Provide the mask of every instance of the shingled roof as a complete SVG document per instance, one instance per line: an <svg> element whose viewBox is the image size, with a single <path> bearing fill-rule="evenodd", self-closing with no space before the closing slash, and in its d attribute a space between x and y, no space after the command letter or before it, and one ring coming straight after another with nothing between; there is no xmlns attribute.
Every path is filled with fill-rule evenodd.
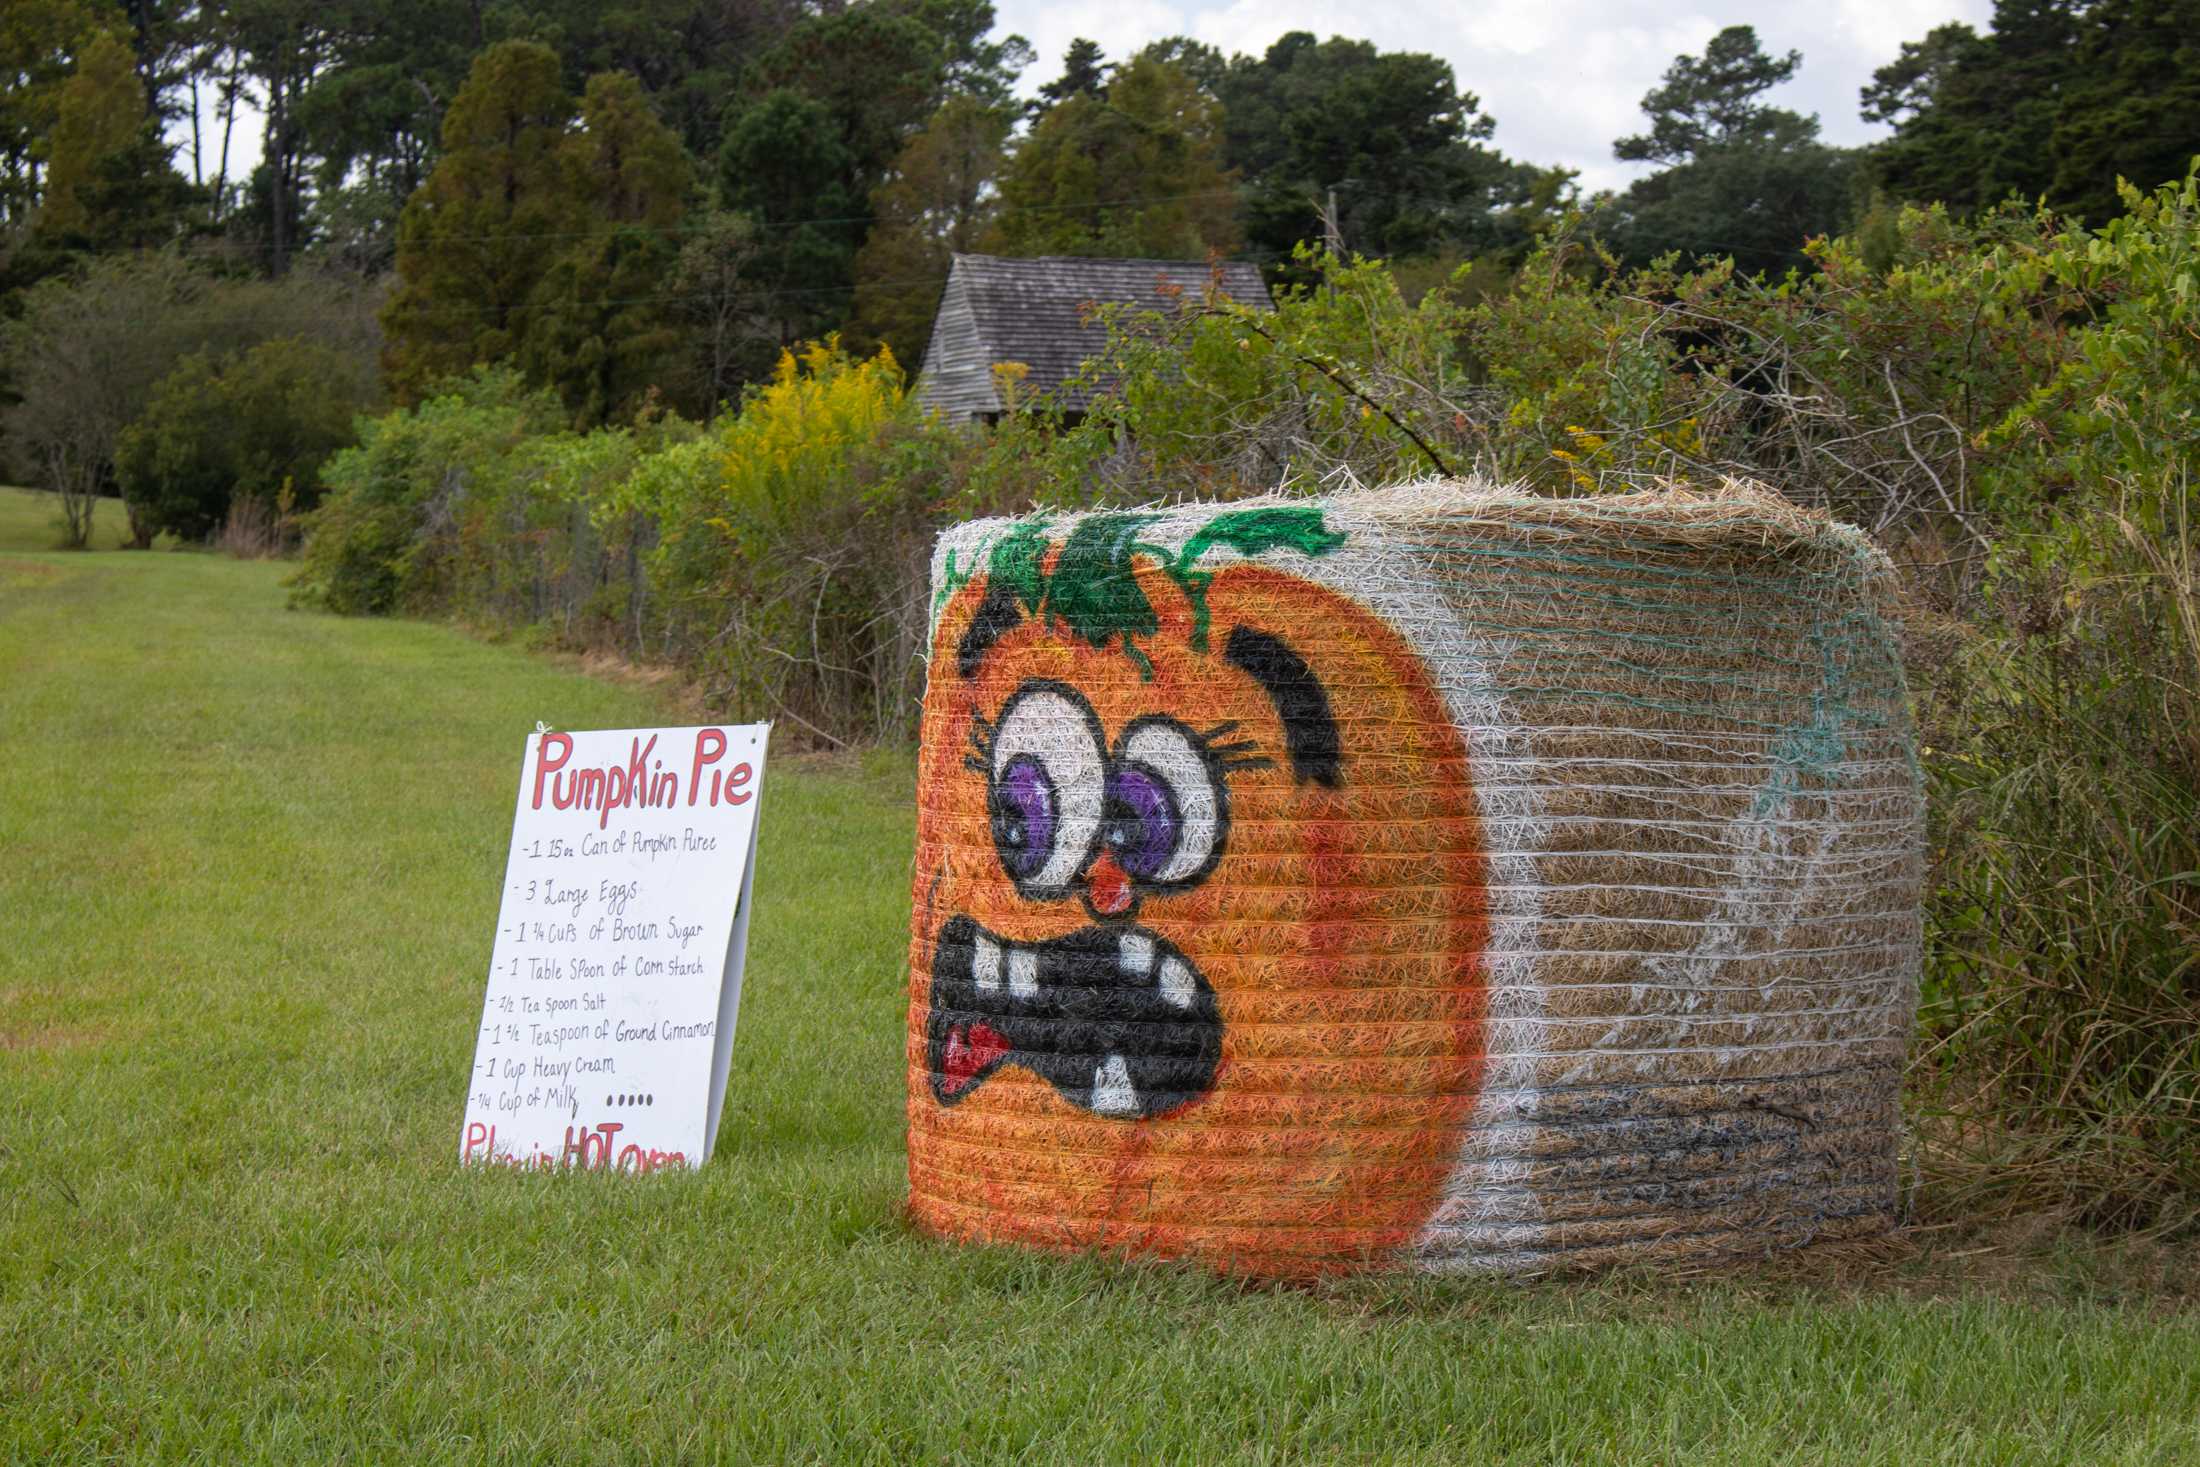
<svg viewBox="0 0 2200 1467"><path fill-rule="evenodd" d="M1028 367L1024 391L1058 393L1055 400L1070 410L1082 410L1090 394L1057 392L1106 342L1105 328L1086 319L1087 304L1124 303L1148 309L1166 309L1176 289L1197 300L1213 279L1230 299L1266 310L1272 305L1258 268L1249 264L1058 257L1012 258L957 253L947 281L916 389L921 401L955 419L981 418L1003 411L992 367L1012 361Z"/></svg>

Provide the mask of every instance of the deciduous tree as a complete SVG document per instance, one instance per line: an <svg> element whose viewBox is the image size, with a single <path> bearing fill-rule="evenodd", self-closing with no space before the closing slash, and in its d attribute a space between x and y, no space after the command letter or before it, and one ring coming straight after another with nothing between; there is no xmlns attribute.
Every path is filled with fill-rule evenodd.
<svg viewBox="0 0 2200 1467"><path fill-rule="evenodd" d="M115 472L135 526L201 541L221 527L236 499L257 499L265 511L310 508L319 498L318 468L329 455L352 442L354 416L375 404L372 366L329 347L295 337L280 337L239 353L200 353L187 357L155 386L142 414L119 436Z"/></svg>

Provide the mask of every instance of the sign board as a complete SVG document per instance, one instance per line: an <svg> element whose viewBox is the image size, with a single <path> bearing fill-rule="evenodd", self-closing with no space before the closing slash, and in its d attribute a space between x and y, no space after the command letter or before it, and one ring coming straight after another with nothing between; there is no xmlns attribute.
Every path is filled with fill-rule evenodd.
<svg viewBox="0 0 2200 1467"><path fill-rule="evenodd" d="M634 1171L701 1166L714 1143L726 1086L745 953L760 793L769 725L536 733L527 740L492 959L461 1133L461 1159L537 1168L567 1166Z"/></svg>

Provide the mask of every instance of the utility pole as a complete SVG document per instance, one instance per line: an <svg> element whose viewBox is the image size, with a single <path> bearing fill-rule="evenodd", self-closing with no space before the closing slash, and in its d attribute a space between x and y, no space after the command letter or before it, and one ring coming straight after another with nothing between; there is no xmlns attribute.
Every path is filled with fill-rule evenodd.
<svg viewBox="0 0 2200 1467"><path fill-rule="evenodd" d="M1333 270L1344 249L1338 217L1335 187L1331 186L1326 191L1326 207L1322 212L1326 258L1325 272L1327 299L1334 301Z"/></svg>

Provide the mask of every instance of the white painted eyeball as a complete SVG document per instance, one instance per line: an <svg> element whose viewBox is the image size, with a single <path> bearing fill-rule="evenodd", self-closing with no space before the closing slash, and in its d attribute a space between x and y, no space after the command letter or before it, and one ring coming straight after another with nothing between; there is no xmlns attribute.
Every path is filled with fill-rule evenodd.
<svg viewBox="0 0 2200 1467"><path fill-rule="evenodd" d="M1152 716L1136 720L1120 738L1108 789L1106 841L1127 874L1148 885L1173 887L1205 876L1218 857L1225 823L1224 795L1217 774L1203 746L1190 730L1173 718Z"/></svg>
<svg viewBox="0 0 2200 1467"><path fill-rule="evenodd" d="M1082 697L1062 683L1037 680L1025 683L1009 700L990 733L989 806L994 843L1002 865L1023 896L1043 901L1064 897L1090 857L1101 829L1106 798L1107 760L1098 719Z"/></svg>

